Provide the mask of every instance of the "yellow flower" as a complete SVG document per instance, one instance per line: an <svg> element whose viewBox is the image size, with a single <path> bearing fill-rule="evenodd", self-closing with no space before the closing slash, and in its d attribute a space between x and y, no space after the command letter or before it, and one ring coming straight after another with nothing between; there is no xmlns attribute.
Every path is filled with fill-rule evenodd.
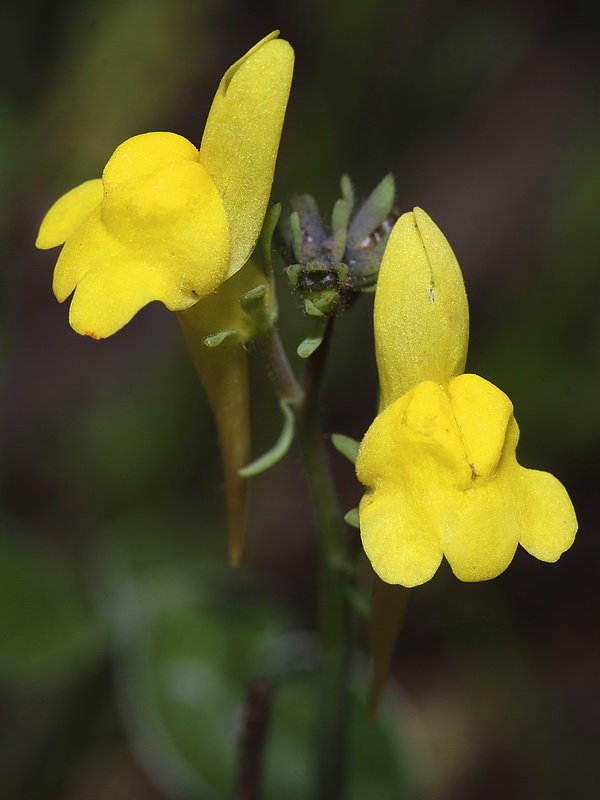
<svg viewBox="0 0 600 800"><path fill-rule="evenodd" d="M387 583L415 586L431 579L445 555L457 577L465 581L489 580L504 571L513 558L518 542L536 558L553 563L572 544L577 528L575 512L565 489L553 475L520 467L515 454L519 431L508 396L477 375L462 374L466 356L468 329L467 304L460 269L444 236L424 212L417 209L401 217L392 233L382 262L375 303L376 347L382 392L382 409L362 441L356 464L358 478L368 487L360 505L360 527L364 547L376 573Z"/></svg>
<svg viewBox="0 0 600 800"><path fill-rule="evenodd" d="M69 320L75 331L100 339L116 332L150 301L160 300L173 312L187 309L238 271L248 259L256 244L267 206L293 70L293 48L274 33L262 40L226 72L215 95L199 149L182 137L172 133L147 133L126 140L111 156L100 179L88 181L60 198L45 215L36 245L44 249L65 243L55 268L53 290L60 303L74 291Z"/></svg>

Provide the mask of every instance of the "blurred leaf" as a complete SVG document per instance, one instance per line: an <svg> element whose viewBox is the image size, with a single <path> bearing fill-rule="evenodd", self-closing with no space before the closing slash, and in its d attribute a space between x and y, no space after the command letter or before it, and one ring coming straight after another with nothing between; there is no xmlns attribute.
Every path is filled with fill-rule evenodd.
<svg viewBox="0 0 600 800"><path fill-rule="evenodd" d="M132 643L123 674L128 713L126 722L146 768L160 787L172 785L197 794L201 792L203 798L230 796L235 770L237 743L236 717L249 681L264 664L259 665L258 652L265 642L266 626L260 616L241 609L229 610L205 607L171 609L159 614Z"/></svg>
<svg viewBox="0 0 600 800"><path fill-rule="evenodd" d="M264 606L258 608L238 598L235 603L226 597L225 582L228 571L207 567L192 559L182 562L140 559L120 542L113 551L112 574L106 586L107 606L116 624L115 649L118 660L117 680L125 726L147 773L166 795L198 796L205 800L231 796L237 763L238 719L250 680L258 676L273 678L277 688L265 759L265 800L305 798L312 796L315 692L313 639L302 636L282 636L279 616ZM395 696L388 696L376 726L369 725L366 701L357 699L366 692L367 676L363 670L357 676L358 690L352 700L350 742L350 800L372 797L383 800L401 797L411 798L420 759L406 753L406 730L397 730L409 717ZM237 572L234 585L238 585L243 572Z"/></svg>
<svg viewBox="0 0 600 800"><path fill-rule="evenodd" d="M407 710L400 705L398 697L388 696L387 711L375 725L370 724L367 706L362 697L367 675L359 669L356 676L356 688L351 697L348 766L348 800L364 800L371 797L380 800L408 800L420 796L417 790L419 762L414 753L408 753L406 732L397 728L408 720ZM267 746L264 800L302 800L314 796L314 715L314 702L316 695L313 676L307 672L287 677L279 687L275 700L274 714Z"/></svg>
<svg viewBox="0 0 600 800"><path fill-rule="evenodd" d="M131 561L124 549L115 551L106 563L111 573L102 592L106 592L106 608L113 621L117 659L117 680L125 726L144 767L155 783L167 793L199 795L204 799L230 796L234 779L237 745L236 715L244 699L250 679L273 668L266 652L278 627L276 617L267 609L233 605L218 596L226 571L207 568L194 561L158 563L152 559L143 563L133 552Z"/></svg>
<svg viewBox="0 0 600 800"><path fill-rule="evenodd" d="M4 536L0 536L0 677L22 681L54 679L72 671L89 657L96 641L96 632L82 598L61 572L32 553L20 547Z"/></svg>

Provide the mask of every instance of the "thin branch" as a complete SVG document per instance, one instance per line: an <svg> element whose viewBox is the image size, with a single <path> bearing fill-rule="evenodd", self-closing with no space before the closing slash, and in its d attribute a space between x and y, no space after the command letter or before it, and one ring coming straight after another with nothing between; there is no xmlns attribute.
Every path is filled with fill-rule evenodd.
<svg viewBox="0 0 600 800"><path fill-rule="evenodd" d="M241 728L238 753L238 771L236 785L235 800L259 800L263 767L264 752L274 692L274 684L266 678L256 678L251 681L242 714Z"/></svg>

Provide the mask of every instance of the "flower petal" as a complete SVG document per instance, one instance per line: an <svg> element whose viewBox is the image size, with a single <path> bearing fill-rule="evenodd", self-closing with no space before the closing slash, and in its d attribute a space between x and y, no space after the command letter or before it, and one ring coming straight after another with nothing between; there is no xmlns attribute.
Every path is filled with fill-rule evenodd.
<svg viewBox="0 0 600 800"><path fill-rule="evenodd" d="M566 489L549 474L525 469L515 460L519 431L509 399L499 389L476 375L462 375L454 378L446 388L429 381L419 384L380 413L363 438L356 461L357 477L368 487L360 506L360 524L364 547L376 573L385 581L412 587L431 578L442 551L457 577L465 582L493 579L508 567L519 542L535 557L553 562L572 544L578 524Z"/></svg>
<svg viewBox="0 0 600 800"><path fill-rule="evenodd" d="M74 188L58 199L51 207L42 221L36 242L36 248L47 249L63 244L72 234L77 227L101 202L103 198L103 188L101 179L95 179L86 182Z"/></svg>
<svg viewBox="0 0 600 800"><path fill-rule="evenodd" d="M381 487L377 494L366 492L359 507L361 536L364 549L375 571L383 581L408 587L419 585L431 579L437 570L442 559L442 552L435 520L431 520L427 507L397 483L393 486Z"/></svg>
<svg viewBox="0 0 600 800"><path fill-rule="evenodd" d="M555 562L573 543L578 525L573 505L564 486L550 473L520 468L521 473L518 477L522 484L522 490L525 500L519 509L520 523L520 544L534 557L547 562Z"/></svg>
<svg viewBox="0 0 600 800"><path fill-rule="evenodd" d="M142 262L129 261L124 269L124 262L120 261L111 268L89 270L77 285L70 307L69 322L78 333L97 339L105 338L113 334L121 328L144 306L153 300L160 300L168 306L174 298L174 289L168 276ZM179 298L182 308L195 302L193 298L184 296Z"/></svg>
<svg viewBox="0 0 600 800"><path fill-rule="evenodd" d="M159 170L182 161L200 161L199 151L189 140L177 134L168 132L152 132L131 137L121 144L114 152L105 166L102 179L105 191L110 192L127 182L131 180L148 177Z"/></svg>
<svg viewBox="0 0 600 800"><path fill-rule="evenodd" d="M363 545L376 573L386 582L414 586L429 580L437 569L442 558L438 520L432 512L431 502L436 493L442 449L434 434L439 431L439 405L435 408L435 399L444 394L440 387L432 383L424 386L421 395L413 393L400 398L377 417L363 438L356 461L356 470L359 480L369 487L360 504L360 526ZM447 470L453 482L453 460L450 456ZM462 456L460 438L455 430L455 444ZM467 469L465 459L460 459L466 477ZM443 433L446 427L442 422Z"/></svg>
<svg viewBox="0 0 600 800"><path fill-rule="evenodd" d="M394 227L386 247L379 274L375 299L374 320L377 360L380 380L382 409L423 381L430 380L443 385L464 370L468 341L468 305L460 267L445 237L424 211L416 207L413 212L402 215Z"/></svg>
<svg viewBox="0 0 600 800"><path fill-rule="evenodd" d="M126 182L109 193L102 204L76 229L63 248L55 269L54 290L59 301L64 300L81 281L90 279L75 300L70 322L78 332L101 336L111 335L128 321L139 308L154 299L161 300L170 310L183 310L214 290L224 279L228 263L228 230L224 211L215 186L204 167L197 161L183 160L160 169L148 176ZM97 293L95 297L90 294L92 285Z"/></svg>
<svg viewBox="0 0 600 800"><path fill-rule="evenodd" d="M218 188L228 220L231 238L230 262L228 275L232 275L247 261L255 246L261 229L270 194L282 126L291 83L294 57L292 48L286 41L277 39L278 32L274 32L260 42L229 69L223 78L214 99L208 118L200 149L201 159Z"/></svg>
<svg viewBox="0 0 600 800"><path fill-rule="evenodd" d="M519 517L517 511L519 500L519 490L513 479L516 469L510 470L499 478L475 485L470 489L445 495L439 494L436 498L436 513L439 520L441 547L456 577L467 582L489 580L501 574L513 559L518 543L520 531Z"/></svg>
<svg viewBox="0 0 600 800"><path fill-rule="evenodd" d="M480 482L493 476L498 466L505 444L505 438L508 425L513 416L513 407L511 401L500 389L479 376L471 374L463 374L450 381L447 390L452 409L464 446L467 460L473 471L473 479Z"/></svg>

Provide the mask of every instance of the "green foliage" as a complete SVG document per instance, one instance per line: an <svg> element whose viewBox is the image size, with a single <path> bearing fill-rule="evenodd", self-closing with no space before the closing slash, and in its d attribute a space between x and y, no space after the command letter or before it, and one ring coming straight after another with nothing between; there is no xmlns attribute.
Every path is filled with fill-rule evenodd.
<svg viewBox="0 0 600 800"><path fill-rule="evenodd" d="M80 594L70 580L65 579L64 570L21 546L4 535L0 536L0 678L24 682L53 680L67 675L92 656L97 642L96 626Z"/></svg>
<svg viewBox="0 0 600 800"><path fill-rule="evenodd" d="M402 720L408 712L397 697L390 696L387 711L374 725L370 723L367 707L362 698L366 676L362 670L358 670L356 676L356 693L352 694L349 710L348 800L362 800L369 797L385 800L410 799L416 796L417 778L406 749L407 743L394 725L393 715ZM269 738L265 776L265 800L276 800L284 797L288 800L305 800L313 795L313 778L311 749L314 727L313 709L315 691L314 678L309 672L291 674L280 684L275 702L274 716Z"/></svg>
<svg viewBox="0 0 600 800"><path fill-rule="evenodd" d="M251 477L259 474L270 468L279 462L287 453L293 441L295 430L295 416L289 404L284 399L279 403L282 414L283 424L279 437L273 447L250 464L239 470L239 474L243 477Z"/></svg>
<svg viewBox="0 0 600 800"><path fill-rule="evenodd" d="M332 434L331 439L332 443L337 450L348 459L351 463L355 463L357 457L360 444L358 441L342 434Z"/></svg>

